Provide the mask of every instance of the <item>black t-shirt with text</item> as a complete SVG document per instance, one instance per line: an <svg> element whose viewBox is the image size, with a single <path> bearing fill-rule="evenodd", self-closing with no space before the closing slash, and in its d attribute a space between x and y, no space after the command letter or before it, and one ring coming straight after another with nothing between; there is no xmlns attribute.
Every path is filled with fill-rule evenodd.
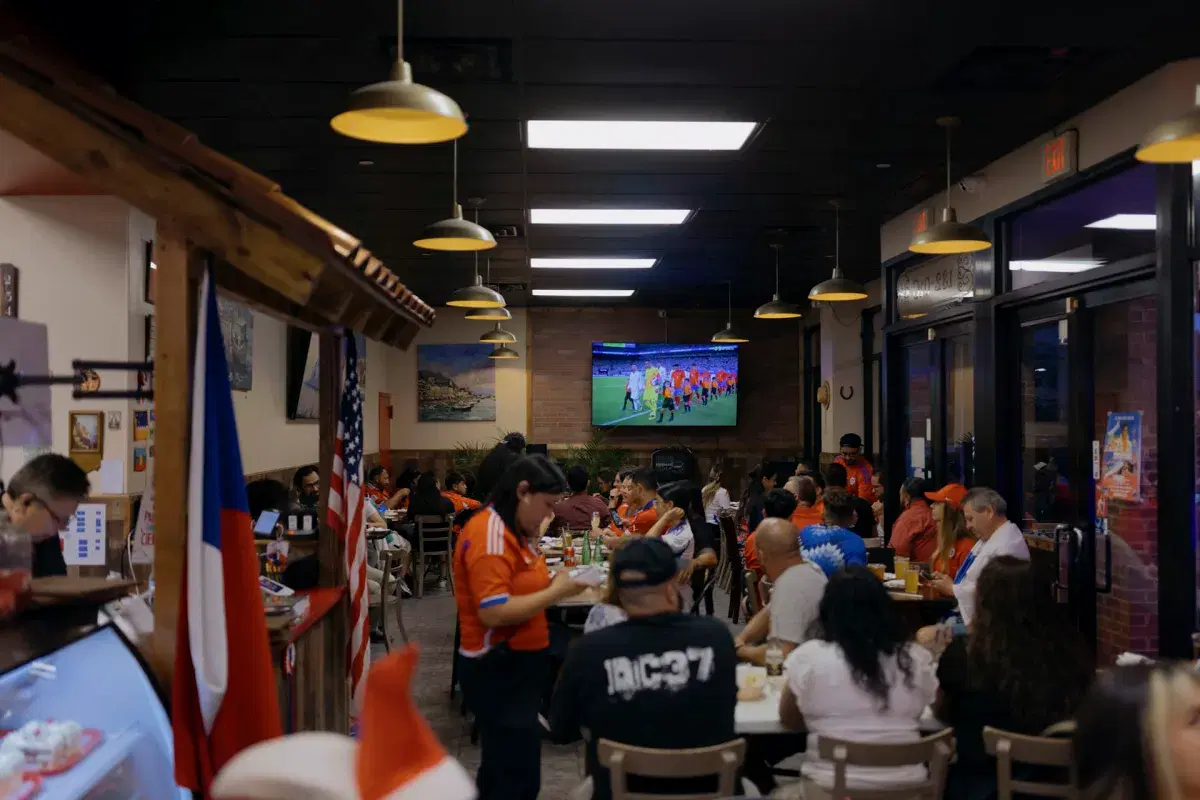
<svg viewBox="0 0 1200 800"><path fill-rule="evenodd" d="M639 747L678 749L711 746L734 740L734 710L736 703L735 655L732 637L724 625L715 619L674 613L637 618L586 635L571 647L553 702L550 723L553 740L565 743L587 739L587 771L594 778L594 800L610 800L611 790L608 770L597 768L596 743L602 739ZM630 780L630 790L664 793L715 791L716 778L682 781Z"/></svg>

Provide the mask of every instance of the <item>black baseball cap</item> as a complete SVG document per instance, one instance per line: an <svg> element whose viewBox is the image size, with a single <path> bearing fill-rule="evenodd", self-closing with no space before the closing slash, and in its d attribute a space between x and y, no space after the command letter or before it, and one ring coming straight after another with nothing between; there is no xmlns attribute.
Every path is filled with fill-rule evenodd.
<svg viewBox="0 0 1200 800"><path fill-rule="evenodd" d="M618 588L634 588L660 585L673 579L677 572L676 558L670 547L659 538L637 538L619 547L614 555L611 569L613 584Z"/></svg>

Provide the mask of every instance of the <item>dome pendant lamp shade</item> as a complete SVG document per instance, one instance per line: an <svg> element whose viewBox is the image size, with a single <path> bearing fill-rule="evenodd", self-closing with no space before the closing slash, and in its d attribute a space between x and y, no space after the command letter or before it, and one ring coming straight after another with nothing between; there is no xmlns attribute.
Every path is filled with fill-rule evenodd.
<svg viewBox="0 0 1200 800"><path fill-rule="evenodd" d="M514 350L502 344L494 349L489 355L490 359L504 360L519 359L519 354Z"/></svg>
<svg viewBox="0 0 1200 800"><path fill-rule="evenodd" d="M776 283L775 292L771 301L758 307L753 315L757 319L794 319L802 316L797 306L781 300L779 288L779 251L782 245L776 244L771 245L775 252L775 277Z"/></svg>
<svg viewBox="0 0 1200 800"><path fill-rule="evenodd" d="M517 339L516 335L503 329L498 321L493 330L487 332L479 337L479 342L483 343L498 344L507 344L516 343Z"/></svg>
<svg viewBox="0 0 1200 800"><path fill-rule="evenodd" d="M1139 161L1150 163L1186 163L1200 160L1200 87L1197 87L1197 103L1198 107L1179 118L1158 126L1149 133L1140 145L1135 155Z"/></svg>
<svg viewBox="0 0 1200 800"><path fill-rule="evenodd" d="M396 63L392 67L389 80L362 87L351 94L345 110L330 120L331 127L339 134L360 140L390 144L423 144L444 142L456 139L466 133L468 127L462 111L453 99L431 88L413 82L411 67L402 57L403 39L403 2L398 3L398 31Z"/></svg>
<svg viewBox="0 0 1200 800"><path fill-rule="evenodd" d="M465 319L475 321L504 321L512 319L512 313L505 307L491 307L487 308L475 308L468 311L464 316Z"/></svg>
<svg viewBox="0 0 1200 800"><path fill-rule="evenodd" d="M484 285L480 276L476 273L473 285L455 291L447 302L448 306L464 308L500 308L505 306L505 301L499 293Z"/></svg>
<svg viewBox="0 0 1200 800"><path fill-rule="evenodd" d="M811 289L808 295L810 301L817 302L846 302L862 300L867 298L867 292L862 285L843 276L840 267L840 203L836 200L831 202L835 209L835 264L830 278L819 283Z"/></svg>
<svg viewBox="0 0 1200 800"><path fill-rule="evenodd" d="M973 225L958 222L955 210L950 204L951 178L951 130L960 123L956 117L942 117L937 120L937 124L946 130L946 206L940 212L938 221L914 236L908 248L910 252L940 255L974 252L991 248L993 243L983 230Z"/></svg>
<svg viewBox="0 0 1200 800"><path fill-rule="evenodd" d="M430 250L440 251L463 252L487 250L496 247L497 243L490 231L475 223L464 219L461 206L457 201L457 139L453 144L453 159L452 178L454 198L452 217L427 225L421 237L414 242L415 246Z"/></svg>
<svg viewBox="0 0 1200 800"><path fill-rule="evenodd" d="M726 326L711 337L711 342L719 344L744 343L749 341L748 338L734 331L732 324L732 283L727 281L729 303L728 308L728 314Z"/></svg>

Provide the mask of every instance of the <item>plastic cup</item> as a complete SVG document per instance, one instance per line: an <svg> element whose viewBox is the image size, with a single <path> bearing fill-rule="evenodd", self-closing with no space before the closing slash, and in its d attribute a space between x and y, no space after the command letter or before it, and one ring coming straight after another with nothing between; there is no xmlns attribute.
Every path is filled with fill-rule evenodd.
<svg viewBox="0 0 1200 800"><path fill-rule="evenodd" d="M879 580L884 581L886 569L884 564L871 563L867 565L868 570Z"/></svg>
<svg viewBox="0 0 1200 800"><path fill-rule="evenodd" d="M909 565L904 576L905 584L905 590L907 593L914 594L919 591L920 567Z"/></svg>
<svg viewBox="0 0 1200 800"><path fill-rule="evenodd" d="M899 556L895 556L894 561L894 565L895 573L898 578L902 578L906 575L910 560L908 557Z"/></svg>

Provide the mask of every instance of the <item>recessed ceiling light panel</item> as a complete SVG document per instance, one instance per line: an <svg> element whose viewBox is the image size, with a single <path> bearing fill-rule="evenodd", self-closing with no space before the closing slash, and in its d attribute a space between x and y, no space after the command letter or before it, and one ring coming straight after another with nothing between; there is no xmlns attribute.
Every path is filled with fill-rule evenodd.
<svg viewBox="0 0 1200 800"><path fill-rule="evenodd" d="M637 208L615 209L583 208L533 208L531 212L531 223L537 224L580 225L675 225L682 224L692 212L686 209L661 209Z"/></svg>
<svg viewBox="0 0 1200 800"><path fill-rule="evenodd" d="M1156 214L1117 214L1110 217L1096 221L1085 226L1086 228L1138 231L1156 231Z"/></svg>
<svg viewBox="0 0 1200 800"><path fill-rule="evenodd" d="M1009 263L1010 270L1019 271L1027 271L1053 273L1079 273L1103 266L1106 262L1094 259L1051 259L1025 260L1014 260Z"/></svg>
<svg viewBox="0 0 1200 800"><path fill-rule="evenodd" d="M531 267L535 269L648 269L653 267L658 259L652 258L594 257L531 257L530 262Z"/></svg>
<svg viewBox="0 0 1200 800"><path fill-rule="evenodd" d="M530 120L527 125L527 145L533 149L735 151L742 147L759 123L752 122L692 121L549 120Z"/></svg>
<svg viewBox="0 0 1200 800"><path fill-rule="evenodd" d="M633 295L635 290L631 289L532 289L532 296L549 297L594 298L627 298Z"/></svg>

